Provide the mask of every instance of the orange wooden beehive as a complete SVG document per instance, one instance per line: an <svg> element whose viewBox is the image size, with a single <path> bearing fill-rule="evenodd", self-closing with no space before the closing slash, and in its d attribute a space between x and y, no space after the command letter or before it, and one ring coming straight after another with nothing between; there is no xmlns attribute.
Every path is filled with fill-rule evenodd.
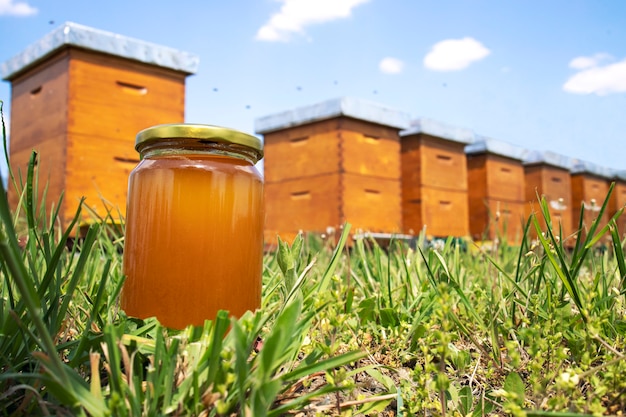
<svg viewBox="0 0 626 417"><path fill-rule="evenodd" d="M468 195L470 232L473 240L506 240L512 243L519 243L522 237L525 214L524 205L525 201L524 172L522 161L527 151L522 148L500 141L488 138L478 138L474 143L466 146L465 151L467 156L468 176Z"/></svg>
<svg viewBox="0 0 626 417"><path fill-rule="evenodd" d="M619 171L615 173L613 180L615 184L609 203L609 216L612 217L622 208L626 207L626 171ZM619 234L622 239L625 233L626 235L626 212L616 219Z"/></svg>
<svg viewBox="0 0 626 417"><path fill-rule="evenodd" d="M553 233L557 235L561 234L564 239L568 238L572 233L572 208L571 177L572 159L552 152L540 152L534 151L529 153L523 162L524 166L525 182L526 215L535 214L541 225L545 228L545 221L542 214L538 197L545 198L551 220ZM535 228L531 226L531 236L536 236Z"/></svg>
<svg viewBox="0 0 626 417"><path fill-rule="evenodd" d="M402 209L404 233L414 234L424 230L427 236L435 237L462 236L469 236L469 215L467 185L467 165L464 147L473 141L474 135L472 131L445 125L429 119L422 119L414 122L412 127L401 132L402 194Z"/></svg>
<svg viewBox="0 0 626 417"><path fill-rule="evenodd" d="M255 121L255 130L264 136L264 169L266 209L266 239L273 243L277 234L289 240L300 231L324 232L328 229L338 229L345 222L351 222L354 231L398 233L402 230L400 195L400 144L399 131L409 125L409 115L369 102L346 97L260 118Z"/></svg>
<svg viewBox="0 0 626 417"><path fill-rule="evenodd" d="M594 220L598 217L598 213L606 198L608 193L609 185L613 176L612 171L606 168L584 161L578 160L574 162L571 172L573 230L578 232L581 219L581 212L583 213L582 222L583 233L589 228ZM609 216L609 211L607 208L601 217L599 227L603 227L608 222ZM584 208L584 212L580 211Z"/></svg>
<svg viewBox="0 0 626 417"><path fill-rule="evenodd" d="M65 192L60 214L62 223L67 224L75 214L79 200L85 196L85 204L99 216L105 216L109 207L113 216L112 221L119 220L118 214L125 210L128 174L139 160L134 148L135 135L141 129L157 124L184 121L185 78L196 71L198 60L196 56L165 47L68 22L2 65L3 79L10 81L12 86L11 109L10 161L13 171L25 175L27 163L33 150L38 152L38 170L40 194L47 183L47 206L57 205L61 192ZM9 196L13 207L17 204L17 195L10 185ZM84 213L82 221L89 222L92 217Z"/></svg>

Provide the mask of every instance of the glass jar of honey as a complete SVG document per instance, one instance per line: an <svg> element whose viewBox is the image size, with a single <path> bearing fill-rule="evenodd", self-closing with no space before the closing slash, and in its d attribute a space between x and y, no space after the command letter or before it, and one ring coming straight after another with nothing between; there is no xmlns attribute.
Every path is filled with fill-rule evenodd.
<svg viewBox="0 0 626 417"><path fill-rule="evenodd" d="M234 130L215 126L194 124L170 124L150 127L137 134L135 147L142 160L129 175L129 182L123 264L125 278L121 299L122 308L128 315L144 319L155 315L164 326L180 329L190 325L202 325L206 319L214 319L218 310L228 310L230 314L238 317L248 310L260 308L264 219L263 180L255 165L263 156L262 142L256 137Z"/></svg>

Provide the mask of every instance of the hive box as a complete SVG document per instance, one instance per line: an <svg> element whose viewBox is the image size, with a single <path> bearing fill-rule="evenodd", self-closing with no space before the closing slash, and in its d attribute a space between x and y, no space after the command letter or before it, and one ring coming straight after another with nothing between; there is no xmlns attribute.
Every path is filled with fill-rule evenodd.
<svg viewBox="0 0 626 417"><path fill-rule="evenodd" d="M618 211L626 206L626 171L619 171L614 174L613 181L616 183L609 201L609 216L613 217ZM626 214L623 214L616 220L620 237L623 238L626 231Z"/></svg>
<svg viewBox="0 0 626 417"><path fill-rule="evenodd" d="M273 242L277 233L289 240L300 230L324 233L327 229L336 230L346 222L351 222L354 231L398 233L402 230L400 176L400 144L399 131L409 125L410 118L407 114L373 103L348 97L344 97L260 118L255 121L255 132L263 134L265 147L264 166L266 209L266 239Z"/></svg>
<svg viewBox="0 0 626 417"><path fill-rule="evenodd" d="M469 236L469 216L467 186L467 165L464 147L473 141L474 135L472 131L447 125L428 119L421 119L413 122L410 128L401 132L402 196L402 208L404 233L414 234L424 230L428 237Z"/></svg>
<svg viewBox="0 0 626 417"><path fill-rule="evenodd" d="M128 175L139 159L134 149L134 137L139 130L157 124L184 121L185 78L196 71L198 60L196 56L165 47L72 23L66 23L2 65L2 77L12 85L11 111L10 163L14 172L25 174L27 164L33 150L37 152L37 168L41 193L47 185L47 206L57 205L61 192L65 192L60 214L61 221L66 224L74 217L80 198L85 197L85 205L100 217L105 217L109 208L113 216L112 221L118 221L125 208ZM9 189L9 196L13 206L17 204L18 196L15 189ZM83 222L89 222L92 218L84 209Z"/></svg>
<svg viewBox="0 0 626 417"><path fill-rule="evenodd" d="M506 240L511 243L517 243L521 241L525 219L525 199L524 170L522 162L528 150L498 140L482 137L477 137L475 142L466 146L465 150L467 158L468 174L468 195L470 232L473 240Z"/></svg>
<svg viewBox="0 0 626 417"><path fill-rule="evenodd" d="M582 229L583 235L591 225L594 220L597 219L599 212L607 196L610 183L613 177L613 173L610 169L582 160L576 160L571 170L573 230L578 232L580 225L582 212ZM609 213L607 209L600 218L599 229L605 226L609 218Z"/></svg>
<svg viewBox="0 0 626 417"><path fill-rule="evenodd" d="M571 170L573 162L571 158L552 152L545 152L531 151L523 161L525 177L526 212L527 216L535 214L545 232L546 223L540 207L540 199L544 198L546 202L551 221L553 233L566 239L572 235L572 215ZM532 225L530 230L531 236L536 237L536 230Z"/></svg>

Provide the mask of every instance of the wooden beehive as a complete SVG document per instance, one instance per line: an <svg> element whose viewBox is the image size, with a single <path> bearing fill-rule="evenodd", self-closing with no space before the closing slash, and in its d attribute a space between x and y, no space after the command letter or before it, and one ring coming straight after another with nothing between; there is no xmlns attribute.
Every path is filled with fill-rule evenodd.
<svg viewBox="0 0 626 417"><path fill-rule="evenodd" d="M489 138L478 138L474 143L466 146L465 150L467 158L468 180L468 195L470 232L473 240L505 240L511 243L517 243L521 241L525 219L525 195L523 159L527 151L522 148Z"/></svg>
<svg viewBox="0 0 626 417"><path fill-rule="evenodd" d="M598 214L608 194L609 186L611 180L613 176L611 170L588 162L579 160L574 163L571 172L573 231L579 231L582 212L582 233L585 234L594 220L598 219ZM599 228L603 227L608 222L609 216L609 210L605 210L599 222Z"/></svg>
<svg viewBox="0 0 626 417"><path fill-rule="evenodd" d="M140 159L134 149L134 137L139 130L156 124L184 122L185 78L197 68L198 57L175 50L72 23L66 23L3 65L3 78L12 83L10 161L13 171L25 173L28 161L33 150L38 153L37 166L41 199L43 190L47 188L46 206L57 206L61 192L65 192L59 218L65 226L74 216L80 199L84 197L86 206L81 222L89 222L95 216L105 217L110 210L113 222L125 211L128 175ZM9 198L14 207L19 197L14 189L9 189Z"/></svg>
<svg viewBox="0 0 626 417"><path fill-rule="evenodd" d="M422 119L414 122L412 127L401 132L402 196L402 212L404 233L415 234L423 230L428 237L469 236L469 215L467 185L467 165L464 147L473 141L474 133L468 130L449 126L427 119Z"/></svg>
<svg viewBox="0 0 626 417"><path fill-rule="evenodd" d="M615 184L609 203L609 217L613 217L618 211L626 206L626 171L619 171L615 173L613 180ZM626 233L626 212L616 219L616 221L620 237L623 238Z"/></svg>
<svg viewBox="0 0 626 417"><path fill-rule="evenodd" d="M264 167L266 212L266 239L273 243L277 234L289 240L300 230L323 233L329 230L337 230L346 222L351 222L354 231L397 233L401 231L402 223L400 204L400 147L399 130L408 126L409 117L403 113L388 109L376 104L350 98L342 98L257 119L255 131L264 135Z"/></svg>
<svg viewBox="0 0 626 417"><path fill-rule="evenodd" d="M541 211L540 202L541 197L545 199L550 217L553 233L567 239L572 235L572 208L571 177L572 159L552 152L541 152L533 151L524 160L526 210L527 217L534 213L545 231L546 223ZM536 237L536 230L531 225L530 232L530 237Z"/></svg>

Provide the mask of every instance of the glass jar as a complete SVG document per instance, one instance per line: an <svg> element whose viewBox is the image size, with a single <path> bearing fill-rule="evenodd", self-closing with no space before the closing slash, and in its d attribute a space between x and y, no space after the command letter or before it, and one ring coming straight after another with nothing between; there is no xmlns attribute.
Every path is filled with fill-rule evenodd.
<svg viewBox="0 0 626 417"><path fill-rule="evenodd" d="M129 176L123 267L126 277L121 298L121 306L129 316L144 318L155 316L165 326L179 329L189 325L202 325L206 319L214 319L218 310L227 310L236 317L260 307L264 224L263 180L255 165L263 156L262 143L258 138L235 130L209 125L187 124L155 125L138 133L135 147L142 159Z"/></svg>

